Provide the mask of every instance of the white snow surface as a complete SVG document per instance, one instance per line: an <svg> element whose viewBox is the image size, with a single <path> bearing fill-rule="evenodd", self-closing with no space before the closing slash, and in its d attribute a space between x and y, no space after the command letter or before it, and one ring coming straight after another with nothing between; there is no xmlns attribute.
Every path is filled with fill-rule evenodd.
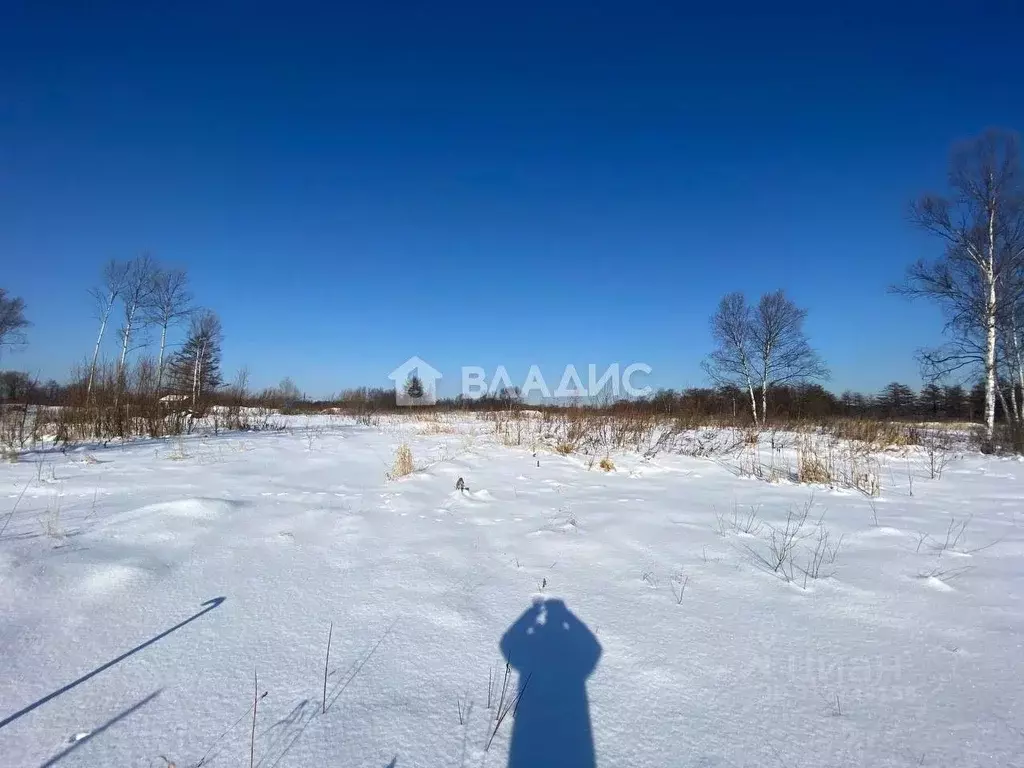
<svg viewBox="0 0 1024 768"><path fill-rule="evenodd" d="M18 504L0 540L0 766L245 766L310 766L604 766L1024 766L1024 463L967 453L930 480L925 458L916 450L879 456L881 495L741 477L727 459L613 453L614 471L604 472L584 457L500 445L486 424L468 419L439 431L399 418L373 429L335 418L295 419L285 431L209 435L25 455L0 467L0 527ZM792 582L765 566L768 534L806 507ZM521 698L491 738L505 666L502 639L516 669L537 648ZM823 529L842 547L816 580L802 573ZM387 475L399 444L409 444L418 470L398 480ZM329 629L331 634L325 714L323 680ZM255 672L260 694L252 739ZM965 522L964 534L953 544L950 530Z"/></svg>

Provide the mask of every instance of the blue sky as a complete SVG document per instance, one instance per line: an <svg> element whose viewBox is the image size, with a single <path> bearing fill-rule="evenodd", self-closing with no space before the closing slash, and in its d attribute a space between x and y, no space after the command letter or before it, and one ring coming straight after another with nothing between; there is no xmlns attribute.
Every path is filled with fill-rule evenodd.
<svg viewBox="0 0 1024 768"><path fill-rule="evenodd" d="M149 252L165 263L188 268L198 300L222 315L226 373L246 364L258 386L289 376L313 395L362 384L387 385L386 373L414 353L441 369L452 387L460 365L505 366L516 377L534 363L556 382L565 364L647 362L654 387L703 384L699 363L710 348L707 320L724 292L784 289L810 312L806 330L834 371L829 387L875 390L894 378L918 383L914 350L939 340L937 310L886 294L910 262L938 247L906 224L906 205L917 193L942 187L949 144L992 125L1019 129L1024 121L1024 72L1018 48L1024 14L1011 3L722 4L714 10L687 3L396 4L210 3L190 14L179 4L145 2L92 8L23 3L6 7L0 33L0 284L29 303L30 345L1 364L59 378L91 349L95 331L87 292L104 260Z"/></svg>

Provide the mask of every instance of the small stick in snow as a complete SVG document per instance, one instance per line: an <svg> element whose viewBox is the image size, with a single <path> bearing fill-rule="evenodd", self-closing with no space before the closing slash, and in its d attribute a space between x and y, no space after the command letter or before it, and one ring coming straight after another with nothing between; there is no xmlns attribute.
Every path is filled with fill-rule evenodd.
<svg viewBox="0 0 1024 768"><path fill-rule="evenodd" d="M250 763L250 768L254 768L254 747L257 711L259 698L258 685L258 675L254 666L254 693L253 716L251 734Z"/></svg>
<svg viewBox="0 0 1024 768"><path fill-rule="evenodd" d="M249 712L254 708L251 704L242 715L214 741L204 754L202 758L195 764L195 768L200 768L206 764L206 760L217 745L248 716ZM265 698L268 695L266 690L259 699Z"/></svg>
<svg viewBox="0 0 1024 768"><path fill-rule="evenodd" d="M504 707L499 707L495 726L485 746L484 752L488 752L492 742L506 716L512 711L514 718L518 711L518 707L532 676L532 672L526 679L516 696L509 701Z"/></svg>
<svg viewBox="0 0 1024 768"><path fill-rule="evenodd" d="M327 646L324 673L322 708L322 714L325 714L326 710L326 697L329 660L331 641L333 630L333 622L330 623L329 636Z"/></svg>
<svg viewBox="0 0 1024 768"><path fill-rule="evenodd" d="M680 586L678 592L673 585L673 592L676 599L677 605L681 605L688 582L688 576L684 576L683 572L679 572L679 578Z"/></svg>
<svg viewBox="0 0 1024 768"><path fill-rule="evenodd" d="M28 487L31 483L31 478L23 488L16 501L3 526L0 530L0 536L2 536L7 527Z"/></svg>
<svg viewBox="0 0 1024 768"><path fill-rule="evenodd" d="M487 705L486 706L487 710L490 710L492 707L492 697L493 693L494 679L493 668L489 668L488 673Z"/></svg>
<svg viewBox="0 0 1024 768"><path fill-rule="evenodd" d="M496 719L503 708L511 671L510 670L510 663L506 662L505 671L496 714Z"/></svg>

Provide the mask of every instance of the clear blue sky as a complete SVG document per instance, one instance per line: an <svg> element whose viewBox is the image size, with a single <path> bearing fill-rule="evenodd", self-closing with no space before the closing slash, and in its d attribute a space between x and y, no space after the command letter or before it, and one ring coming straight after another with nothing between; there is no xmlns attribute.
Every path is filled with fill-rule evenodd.
<svg viewBox="0 0 1024 768"><path fill-rule="evenodd" d="M515 377L534 362L556 379L565 364L645 361L655 369L648 384L679 387L704 383L698 362L710 348L707 319L724 292L785 289L810 312L807 330L835 373L829 387L875 390L894 378L918 383L914 350L938 340L938 312L886 294L908 263L938 247L906 224L906 203L920 192L943 185L949 144L992 125L1020 129L1024 120L1023 10L1005 2L749 4L645 3L202 3L78 4L6 3L0 33L0 285L25 298L32 322L29 347L2 364L60 378L90 350L95 331L87 291L104 260L150 252L165 263L187 267L198 299L223 317L225 373L247 364L257 386L288 376L317 395L360 384L386 385L389 370L414 353L443 370L451 387L459 365L507 366Z"/></svg>

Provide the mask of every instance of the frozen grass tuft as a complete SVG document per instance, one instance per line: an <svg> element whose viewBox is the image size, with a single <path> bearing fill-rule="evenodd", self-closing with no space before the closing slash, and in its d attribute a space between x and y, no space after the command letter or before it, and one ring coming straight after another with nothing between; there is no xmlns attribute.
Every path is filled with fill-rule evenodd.
<svg viewBox="0 0 1024 768"><path fill-rule="evenodd" d="M408 445L403 443L396 451L393 468L389 476L393 479L401 478L410 474L414 471L413 457L411 450Z"/></svg>

